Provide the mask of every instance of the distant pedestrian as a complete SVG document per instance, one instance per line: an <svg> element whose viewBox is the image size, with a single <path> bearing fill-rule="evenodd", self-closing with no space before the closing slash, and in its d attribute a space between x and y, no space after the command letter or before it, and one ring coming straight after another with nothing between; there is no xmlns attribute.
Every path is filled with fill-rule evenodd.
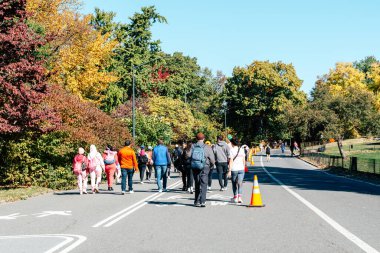
<svg viewBox="0 0 380 253"><path fill-rule="evenodd" d="M112 150L112 146L108 145L107 145L106 149L105 149L103 154L103 158L105 165L105 170L107 181L108 187L108 191L113 191L113 183L115 171L117 170L117 166L119 165L117 154L118 153Z"/></svg>
<svg viewBox="0 0 380 253"><path fill-rule="evenodd" d="M175 172L180 171L182 165L181 160L181 156L183 151L179 145L177 144L176 143L175 148L172 153L172 159L175 170Z"/></svg>
<svg viewBox="0 0 380 253"><path fill-rule="evenodd" d="M295 151L299 151L299 147L297 142L295 140L294 143L294 149Z"/></svg>
<svg viewBox="0 0 380 253"><path fill-rule="evenodd" d="M184 150L183 149L182 159L184 167L184 171L186 174L186 178L187 184L186 182L187 190L190 194L193 194L194 190L194 179L193 172L191 168L191 160L192 146L192 142L190 141L188 141Z"/></svg>
<svg viewBox="0 0 380 253"><path fill-rule="evenodd" d="M268 143L265 149L266 157L266 161L269 162L271 157L270 158L271 154L271 149Z"/></svg>
<svg viewBox="0 0 380 253"><path fill-rule="evenodd" d="M227 176L228 172L228 167L230 156L230 149L225 141L223 141L223 137L222 136L218 136L217 138L217 142L214 147L214 151L216 164L216 169L218 173L218 176L220 188L221 191L225 191L227 190L228 180Z"/></svg>
<svg viewBox="0 0 380 253"><path fill-rule="evenodd" d="M90 152L88 155L88 164L91 181L92 193L99 193L99 186L101 181L102 171L105 170L105 166L104 161L102 155L98 152L96 146L91 144L90 148Z"/></svg>
<svg viewBox="0 0 380 253"><path fill-rule="evenodd" d="M285 152L285 147L286 149L285 142L282 142L280 147L281 149L282 154L286 153Z"/></svg>
<svg viewBox="0 0 380 253"><path fill-rule="evenodd" d="M149 161L149 159L145 151L145 146L141 146L140 148L140 152L137 157L138 162L138 166L140 174L140 183L143 184L144 184L144 180L145 172L147 168L147 165Z"/></svg>
<svg viewBox="0 0 380 253"><path fill-rule="evenodd" d="M231 141L232 145L232 149L230 151L230 158L229 171L228 175L231 179L232 183L232 186L234 197L230 200L234 203L242 203L242 187L245 171L244 173L245 167L245 154L244 150L240 145L239 139L235 137Z"/></svg>
<svg viewBox="0 0 380 253"><path fill-rule="evenodd" d="M206 198L207 190L208 176L210 169L215 163L215 157L213 152L210 146L204 144L205 137L203 133L198 133L196 136L197 142L192 148L191 163L191 167L193 171L195 184L195 195L194 206L199 207L206 207Z"/></svg>
<svg viewBox="0 0 380 253"><path fill-rule="evenodd" d="M158 144L154 148L152 157L155 169L155 174L156 172L158 190L159 192L166 191L167 191L167 173L168 165L171 166L171 162L169 153L168 148L164 145L162 140L158 140ZM163 182L160 181L162 180Z"/></svg>
<svg viewBox="0 0 380 253"><path fill-rule="evenodd" d="M147 149L146 154L148 158L148 160L146 172L146 180L150 182L151 180L152 173L153 169L153 161L152 156L153 148L150 146L148 146L148 151Z"/></svg>
<svg viewBox="0 0 380 253"><path fill-rule="evenodd" d="M181 147L180 148L178 144L176 144L174 151L173 149L172 157L173 163L175 170L180 172L183 184L182 191L186 191L187 189L187 181L186 172L184 166L184 164L182 158L183 151Z"/></svg>
<svg viewBox="0 0 380 253"><path fill-rule="evenodd" d="M88 161L85 155L83 154L85 153L84 149L80 147L77 154L76 155L73 160L73 171L76 176L77 176L77 182L80 194L87 194L87 171Z"/></svg>
<svg viewBox="0 0 380 253"><path fill-rule="evenodd" d="M121 188L123 196L126 192L126 182L128 177L128 184L129 188L127 192L132 193L130 194L134 193L133 188L133 176L135 171L138 171L138 165L135 153L133 149L131 147L131 141L127 140L125 143L125 147L119 150L118 155L118 157L121 169L122 178L121 187Z"/></svg>

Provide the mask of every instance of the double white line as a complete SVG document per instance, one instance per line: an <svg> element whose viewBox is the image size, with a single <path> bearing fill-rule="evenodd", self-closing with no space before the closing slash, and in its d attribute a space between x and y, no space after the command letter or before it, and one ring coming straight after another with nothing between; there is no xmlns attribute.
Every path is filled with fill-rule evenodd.
<svg viewBox="0 0 380 253"><path fill-rule="evenodd" d="M161 193L156 193L147 197L124 209L93 225L92 227L96 228L99 227L109 227L111 226L122 219L128 216L139 209L146 205L150 201L155 200L167 192L163 192ZM178 186L181 182L182 181L179 181L169 186L167 189L172 189Z"/></svg>

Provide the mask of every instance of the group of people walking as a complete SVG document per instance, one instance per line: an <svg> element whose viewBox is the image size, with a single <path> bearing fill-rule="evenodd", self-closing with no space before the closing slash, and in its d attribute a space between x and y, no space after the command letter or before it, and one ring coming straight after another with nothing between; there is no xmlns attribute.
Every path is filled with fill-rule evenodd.
<svg viewBox="0 0 380 253"><path fill-rule="evenodd" d="M151 181L152 173L154 168L158 191L159 192L167 191L167 180L170 175L169 173L172 163L175 169L181 173L183 185L182 190L187 191L192 194L195 193L194 206L206 207L206 193L211 191L213 169L217 171L219 186L220 184L220 191L227 191L229 178L231 181L233 196L231 200L234 203L242 203L242 186L249 149L246 145L242 145L237 137L228 136L228 144L221 135L217 137L215 144L205 141L205 135L199 132L196 136L196 144L189 141L181 147L177 144L171 155L168 149L164 144L162 140L158 140L157 144L154 148L149 145L147 149L142 145L137 152L131 148L132 144L129 140L125 142L125 146L118 151L109 144L101 155L94 144L90 146L90 151L86 157L84 148L79 148L78 152L73 161L73 169L74 173L77 177L78 186L80 194L87 194L87 186L88 176L90 176L91 186L91 193L98 193L103 171L105 172L109 191L113 191L114 179L116 178L117 182L121 181L121 194L130 193L134 193L133 184L133 176L135 172L139 172L140 179L140 183L144 185L144 180ZM266 149L267 157L269 152L270 158L270 150Z"/></svg>

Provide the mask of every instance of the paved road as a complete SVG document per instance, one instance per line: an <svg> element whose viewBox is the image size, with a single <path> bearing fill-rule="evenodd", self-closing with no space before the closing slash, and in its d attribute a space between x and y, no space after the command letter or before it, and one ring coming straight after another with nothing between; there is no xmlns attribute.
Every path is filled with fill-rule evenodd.
<svg viewBox="0 0 380 253"><path fill-rule="evenodd" d="M131 195L122 195L105 191L95 195L78 195L76 191L59 192L37 197L24 201L0 205L0 252L117 252L303 252L380 252L380 187L326 174L295 158L278 155L274 156L270 162L263 162L263 157L257 155L255 165L245 177L244 190L244 205L249 203L252 186L252 179L254 174L258 175L262 197L266 207L262 208L249 208L228 203L232 194L231 187L225 192L220 192L216 177L213 183L213 192L208 194L207 208L196 208L192 206L192 195L180 191L181 185L178 177L168 181L172 189L167 193L157 193L155 184L135 184L135 193Z"/></svg>

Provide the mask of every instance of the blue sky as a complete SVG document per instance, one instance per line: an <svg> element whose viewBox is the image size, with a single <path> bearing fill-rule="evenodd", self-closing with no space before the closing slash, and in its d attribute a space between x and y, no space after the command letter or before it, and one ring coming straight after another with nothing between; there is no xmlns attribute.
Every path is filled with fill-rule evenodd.
<svg viewBox="0 0 380 253"><path fill-rule="evenodd" d="M152 30L155 39L160 39L162 43L162 49L169 53L179 51L198 59L198 63L203 67L210 67L213 71L220 70L230 77L234 66L245 66L256 60L282 61L286 63L292 63L295 67L298 75L304 82L302 88L305 92L310 92L318 75L323 75L333 68L336 62L350 62L362 59L366 56L373 55L380 59L380 0L316 0L312 1L298 0L268 0L264 1L250 0L155 0L84 0L83 13L92 13L95 7L108 11L113 11L117 13L116 21L129 22L129 18L143 6L155 5L159 13L167 18L169 24L155 24Z"/></svg>

